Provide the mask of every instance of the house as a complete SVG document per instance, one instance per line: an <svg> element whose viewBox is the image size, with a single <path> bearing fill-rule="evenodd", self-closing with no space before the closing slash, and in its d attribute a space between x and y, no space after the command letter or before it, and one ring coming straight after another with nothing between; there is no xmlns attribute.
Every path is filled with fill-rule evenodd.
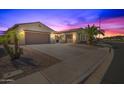
<svg viewBox="0 0 124 93"><path fill-rule="evenodd" d="M102 39L107 40L124 40L124 36L122 35L117 35L117 36L105 37Z"/></svg>
<svg viewBox="0 0 124 93"><path fill-rule="evenodd" d="M84 41L88 40L87 39L87 35L84 29L82 28L74 28L76 29L71 29L63 31L58 32L54 32L52 35L53 42L55 43L59 42L60 43L78 43Z"/></svg>
<svg viewBox="0 0 124 93"><path fill-rule="evenodd" d="M27 45L30 44L42 44L57 43L78 43L82 41L86 41L87 39L87 34L86 34L84 29L82 28L78 28L72 29L61 31L55 31L47 26L39 22L33 22L31 23L26 23L16 24L10 28L8 29L6 33L13 31L16 31L20 38L19 39L19 44ZM10 42L10 43L14 43L14 39L13 36Z"/></svg>
<svg viewBox="0 0 124 93"><path fill-rule="evenodd" d="M50 36L52 32L56 32L54 30L43 24L39 22L33 22L31 23L26 23L16 24L7 30L7 33L11 31L16 31L17 33L20 37L19 44L40 44L51 43L51 41ZM9 42L13 43L13 39Z"/></svg>

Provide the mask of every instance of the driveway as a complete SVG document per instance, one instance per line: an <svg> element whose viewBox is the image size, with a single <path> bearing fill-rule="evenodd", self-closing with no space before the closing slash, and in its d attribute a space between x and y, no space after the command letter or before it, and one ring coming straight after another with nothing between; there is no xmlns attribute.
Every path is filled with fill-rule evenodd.
<svg viewBox="0 0 124 93"><path fill-rule="evenodd" d="M76 47L71 44L41 44L39 45L28 45L28 47L35 49L39 51L55 57L61 60L65 60L78 56L82 55L86 56L84 55L89 55L89 53L92 54L95 52L97 52L96 49L96 47L88 47L90 48L83 46L79 46L81 45L76 46Z"/></svg>
<svg viewBox="0 0 124 93"><path fill-rule="evenodd" d="M59 63L51 66L46 69L39 71L39 75L38 73L34 73L33 76L31 75L24 78L18 80L12 83L45 83L60 84L67 83L65 84L74 83L79 83L92 73L99 65L100 64L104 62L104 58L105 59L110 55L108 51L108 48L100 48L91 46L81 45L75 45L75 46L71 44L43 44L39 45L28 45L25 47L30 48L31 48L47 54L51 56L55 57L63 61ZM42 81L41 80L41 79L45 81L44 82ZM40 77L41 78L36 78L36 77Z"/></svg>

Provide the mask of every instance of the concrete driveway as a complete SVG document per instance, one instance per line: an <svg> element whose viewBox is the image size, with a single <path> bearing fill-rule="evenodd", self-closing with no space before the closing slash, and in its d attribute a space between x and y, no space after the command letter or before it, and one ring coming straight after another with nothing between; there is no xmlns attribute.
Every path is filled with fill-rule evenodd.
<svg viewBox="0 0 124 93"><path fill-rule="evenodd" d="M90 46L82 45L78 45L74 46L71 44L43 44L39 45L28 45L25 47L35 49L39 51L55 57L63 61L59 63L49 67L48 68L41 71L38 72L40 73L35 73L32 75L25 77L14 82L11 83L44 83L61 84L65 83L66 84L75 83L79 83L82 81L92 73L99 65L105 61L107 61L104 59L108 59L108 58L110 54L108 51L108 48L101 48ZM36 78L39 77L41 78Z"/></svg>
<svg viewBox="0 0 124 93"><path fill-rule="evenodd" d="M71 44L42 44L38 45L28 45L28 47L35 49L39 51L55 57L61 60L65 60L78 56L82 55L86 56L84 55L89 55L89 52L91 54L95 52L96 51L97 52L95 47L93 48L94 47L90 48L92 47L89 48L84 46L85 47L81 46L76 46L76 47Z"/></svg>

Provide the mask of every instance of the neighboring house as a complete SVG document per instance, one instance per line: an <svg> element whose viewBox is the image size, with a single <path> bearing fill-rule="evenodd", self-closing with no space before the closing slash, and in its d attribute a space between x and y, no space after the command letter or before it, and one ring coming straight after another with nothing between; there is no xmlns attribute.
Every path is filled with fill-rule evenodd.
<svg viewBox="0 0 124 93"><path fill-rule="evenodd" d="M3 36L5 33L5 31L1 30L0 31L0 36Z"/></svg>
<svg viewBox="0 0 124 93"><path fill-rule="evenodd" d="M119 35L117 36L105 37L104 38L104 39L108 39L117 40L124 40L124 36L123 35Z"/></svg>
<svg viewBox="0 0 124 93"><path fill-rule="evenodd" d="M87 39L87 35L84 29L82 28L74 28L76 29L71 29L63 31L58 32L54 32L52 36L52 38L53 38L55 42L64 43L78 43L84 41L88 40Z"/></svg>
<svg viewBox="0 0 124 93"><path fill-rule="evenodd" d="M53 30L47 26L39 22L31 22L33 23L28 23L16 24L12 27L7 30L7 32L12 31L16 31L19 36L20 34L21 39L20 37L19 43L22 44L40 44L51 43L51 41L50 36L53 31L54 33L54 30ZM13 39L9 42L13 43Z"/></svg>

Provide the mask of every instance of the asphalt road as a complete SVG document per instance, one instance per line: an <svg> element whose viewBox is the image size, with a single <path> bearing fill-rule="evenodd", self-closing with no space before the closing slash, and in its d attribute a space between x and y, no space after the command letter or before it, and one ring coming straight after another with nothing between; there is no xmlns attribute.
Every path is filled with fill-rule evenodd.
<svg viewBox="0 0 124 93"><path fill-rule="evenodd" d="M104 76L102 82L100 83L105 84L124 84L124 43L120 43L114 42L112 43L108 43L111 44L113 46L114 52L114 57L112 62L109 68L108 69L108 70Z"/></svg>

